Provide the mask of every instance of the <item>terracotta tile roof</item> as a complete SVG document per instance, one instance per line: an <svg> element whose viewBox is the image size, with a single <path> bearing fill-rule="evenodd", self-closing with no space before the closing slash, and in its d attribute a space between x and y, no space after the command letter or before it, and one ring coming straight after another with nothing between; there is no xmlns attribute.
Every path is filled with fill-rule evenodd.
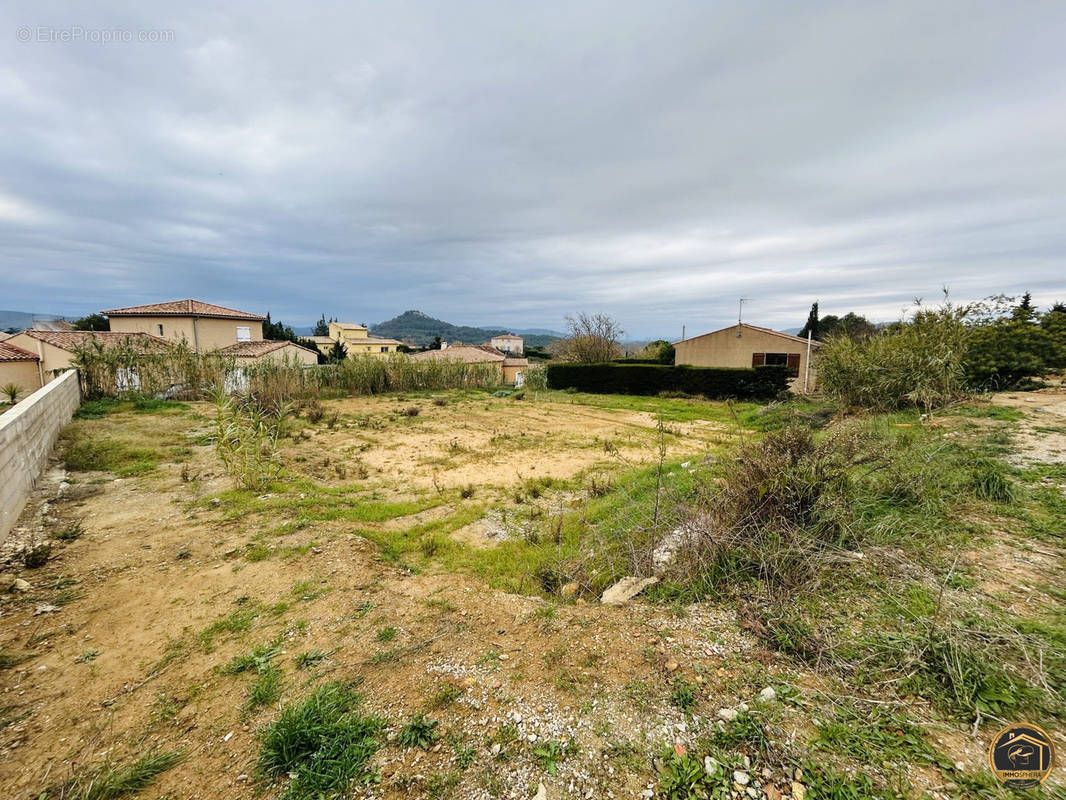
<svg viewBox="0 0 1066 800"><path fill-rule="evenodd" d="M142 353L155 353L164 352L172 348L171 343L164 339L143 333L84 331L46 331L26 330L22 334L67 351L73 351L96 340L105 346L111 346L125 342L128 342Z"/></svg>
<svg viewBox="0 0 1066 800"><path fill-rule="evenodd" d="M40 360L37 355L17 346L4 342L0 342L0 362L31 361L35 362Z"/></svg>
<svg viewBox="0 0 1066 800"><path fill-rule="evenodd" d="M266 317L190 299L137 306L120 308L99 312L107 316L191 316L258 321L265 321Z"/></svg>
<svg viewBox="0 0 1066 800"><path fill-rule="evenodd" d="M414 354L410 357L419 360L454 360L469 363L502 362L506 359L505 354L493 347L486 345L458 345L439 350L430 350Z"/></svg>
<svg viewBox="0 0 1066 800"><path fill-rule="evenodd" d="M528 366L529 362L527 358L508 357L503 360L503 365L508 367L513 366Z"/></svg>
<svg viewBox="0 0 1066 800"><path fill-rule="evenodd" d="M522 337L516 335L510 334L502 334L500 335L496 335L491 337L491 339L498 340L502 339L513 340L522 340Z"/></svg>
<svg viewBox="0 0 1066 800"><path fill-rule="evenodd" d="M751 325L747 323L740 323L739 327L770 334L806 345L808 340L803 338L786 333L763 327ZM679 341L688 341L736 329L739 325L731 325L727 327ZM811 340L812 348L822 347L822 343L817 340Z"/></svg>
<svg viewBox="0 0 1066 800"><path fill-rule="evenodd" d="M291 346L316 355L314 351L288 341L273 341L262 340L258 341L239 342L216 351L224 355L234 356L240 358L257 358L272 352Z"/></svg>

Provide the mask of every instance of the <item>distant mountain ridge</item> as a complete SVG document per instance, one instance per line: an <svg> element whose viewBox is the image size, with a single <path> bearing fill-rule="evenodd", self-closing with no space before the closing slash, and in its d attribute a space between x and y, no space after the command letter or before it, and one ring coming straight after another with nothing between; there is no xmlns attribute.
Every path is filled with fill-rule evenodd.
<svg viewBox="0 0 1066 800"><path fill-rule="evenodd" d="M488 341L492 336L507 333L514 333L522 336L527 345L542 347L561 336L549 331L545 333L536 333L500 327L485 327L459 326L431 317L420 311L409 310L392 319L369 326L372 335L398 339L420 346L429 345L438 335L442 340L452 342L459 341L469 344L478 344Z"/></svg>

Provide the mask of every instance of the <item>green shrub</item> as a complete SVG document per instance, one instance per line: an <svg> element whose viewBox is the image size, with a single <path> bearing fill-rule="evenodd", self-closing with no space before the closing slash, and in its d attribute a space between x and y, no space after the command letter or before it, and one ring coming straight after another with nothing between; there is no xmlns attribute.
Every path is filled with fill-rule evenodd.
<svg viewBox="0 0 1066 800"><path fill-rule="evenodd" d="M919 308L909 322L895 324L868 338L856 339L844 335L832 337L819 351L817 361L818 383L826 395L844 405L886 410L914 407L928 411L943 406L965 395L966 383L964 361L972 332L965 320L969 309L945 305L935 309Z"/></svg>
<svg viewBox="0 0 1066 800"><path fill-rule="evenodd" d="M681 392L691 395L701 395L710 399L737 398L745 399L774 397L788 389L788 370L783 366L764 366L753 368L716 368L660 365L656 364L610 363L591 364L579 363L549 364L546 369L548 386L553 389L572 389L591 393L643 395L657 395L663 392Z"/></svg>
<svg viewBox="0 0 1066 800"><path fill-rule="evenodd" d="M426 749L440 738L436 730L439 721L426 718L423 714L419 713L403 726L399 735L400 744L404 747L418 747Z"/></svg>

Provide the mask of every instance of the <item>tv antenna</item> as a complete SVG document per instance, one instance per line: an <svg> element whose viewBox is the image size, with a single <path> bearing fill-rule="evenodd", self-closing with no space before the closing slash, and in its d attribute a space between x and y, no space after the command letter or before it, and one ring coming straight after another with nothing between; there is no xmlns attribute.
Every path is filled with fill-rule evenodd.
<svg viewBox="0 0 1066 800"><path fill-rule="evenodd" d="M752 298L748 298L740 297L738 304L738 332L737 337L740 338L742 334L740 327L742 324L742 311L744 302L750 302Z"/></svg>

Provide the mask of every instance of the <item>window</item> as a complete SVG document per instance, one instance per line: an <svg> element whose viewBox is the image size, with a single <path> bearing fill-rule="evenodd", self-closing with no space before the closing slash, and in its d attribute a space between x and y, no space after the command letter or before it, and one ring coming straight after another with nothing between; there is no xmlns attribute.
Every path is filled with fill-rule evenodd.
<svg viewBox="0 0 1066 800"><path fill-rule="evenodd" d="M157 335L161 337L164 335L164 328L163 324L157 324Z"/></svg>
<svg viewBox="0 0 1066 800"><path fill-rule="evenodd" d="M246 342L251 341L250 327L246 326L237 326L236 330L238 342Z"/></svg>
<svg viewBox="0 0 1066 800"><path fill-rule="evenodd" d="M380 351L380 352L385 353L389 352L389 350L388 346L381 346Z"/></svg>
<svg viewBox="0 0 1066 800"><path fill-rule="evenodd" d="M794 377L798 376L801 355L798 353L753 353L752 358L752 367L764 365L777 366L787 366L790 375Z"/></svg>

